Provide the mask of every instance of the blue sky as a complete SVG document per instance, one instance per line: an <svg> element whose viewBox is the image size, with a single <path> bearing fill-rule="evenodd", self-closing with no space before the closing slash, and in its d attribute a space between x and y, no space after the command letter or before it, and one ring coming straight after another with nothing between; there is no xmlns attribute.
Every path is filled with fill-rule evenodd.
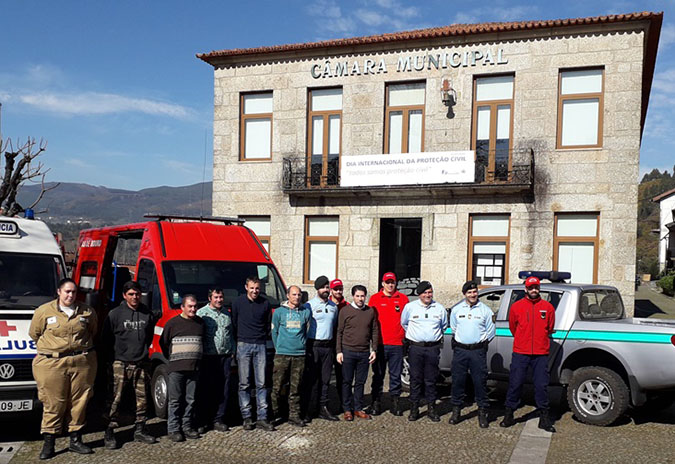
<svg viewBox="0 0 675 464"><path fill-rule="evenodd" d="M0 0L0 101L2 105L2 134L16 142L29 136L48 140L48 149L42 160L51 169L47 180L81 182L118 188L136 189L162 185L184 185L202 181L206 157L206 180L211 179L213 68L194 57L196 52L312 41L462 23L564 18L644 11L665 11L652 95L642 144L641 174L654 168L671 170L675 161L675 120L672 108L675 102L675 3L662 0L623 1L587 0L511 2L498 0L465 2L443 0L417 1L391 0L225 1L70 1Z"/></svg>

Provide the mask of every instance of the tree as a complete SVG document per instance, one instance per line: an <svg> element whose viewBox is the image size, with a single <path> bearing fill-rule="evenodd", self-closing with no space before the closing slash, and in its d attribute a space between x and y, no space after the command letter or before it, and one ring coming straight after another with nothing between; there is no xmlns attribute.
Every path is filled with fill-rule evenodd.
<svg viewBox="0 0 675 464"><path fill-rule="evenodd" d="M0 215L14 216L28 209L33 209L40 201L46 192L57 187L58 183L45 188L45 178L49 170L45 168L44 163L35 160L46 151L47 143L42 138L38 144L34 138L29 138L23 145L18 141L16 150L10 138L5 141L0 139L0 154L4 154L4 173L0 187ZM17 194L22 185L27 182L41 183L41 191L33 203L25 208L16 201Z"/></svg>

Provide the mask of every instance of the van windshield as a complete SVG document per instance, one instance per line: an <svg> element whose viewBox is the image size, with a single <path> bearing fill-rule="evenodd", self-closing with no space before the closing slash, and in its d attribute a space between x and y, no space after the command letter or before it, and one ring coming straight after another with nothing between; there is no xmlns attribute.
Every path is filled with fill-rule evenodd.
<svg viewBox="0 0 675 464"><path fill-rule="evenodd" d="M63 276L59 257L55 256L17 253L0 252L0 309L32 309L56 297L56 289L58 282Z"/></svg>
<svg viewBox="0 0 675 464"><path fill-rule="evenodd" d="M197 297L199 305L206 304L208 300L208 290L215 287L222 287L224 294L225 306L230 308L234 299L245 292L244 286L247 276L257 276L261 282L261 295L268 299L272 306L278 306L285 298L286 291L276 270L273 266L257 263L214 261L175 261L162 263L162 267L167 288L170 306L175 309L180 307L182 296L186 294L193 294Z"/></svg>

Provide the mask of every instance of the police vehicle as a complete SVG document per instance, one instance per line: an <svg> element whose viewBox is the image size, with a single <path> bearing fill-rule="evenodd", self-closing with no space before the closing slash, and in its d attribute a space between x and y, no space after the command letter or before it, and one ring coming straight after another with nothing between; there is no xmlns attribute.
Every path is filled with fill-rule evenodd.
<svg viewBox="0 0 675 464"><path fill-rule="evenodd" d="M42 304L55 298L58 281L65 276L65 265L61 251L51 231L43 222L29 219L0 217L0 421L16 413L28 413L34 410L38 405L36 384L32 374L32 360L36 354L35 344L28 335L29 326L35 309Z"/></svg>

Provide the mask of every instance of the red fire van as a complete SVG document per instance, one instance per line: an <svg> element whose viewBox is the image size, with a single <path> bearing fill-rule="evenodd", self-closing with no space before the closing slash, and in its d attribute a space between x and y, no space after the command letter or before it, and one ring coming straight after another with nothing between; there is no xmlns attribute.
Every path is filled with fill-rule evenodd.
<svg viewBox="0 0 675 464"><path fill-rule="evenodd" d="M155 314L158 319L150 352L153 368L151 391L156 413L159 417L166 417L168 380L166 372L166 361L159 347L159 339L166 321L180 313L181 297L186 294L196 294L200 306L206 304L208 289L216 286L224 289L225 306L230 307L234 299L245 292L244 288L246 276L256 275L261 279L261 292L275 308L285 298L286 290L285 285L269 255L253 231L243 225L243 220L235 218L209 217L192 217L147 215L148 222L84 230L80 234L77 261L72 277L79 285L81 297L97 310L101 320L122 301L121 289L125 282L136 279L142 289L143 301Z"/></svg>

